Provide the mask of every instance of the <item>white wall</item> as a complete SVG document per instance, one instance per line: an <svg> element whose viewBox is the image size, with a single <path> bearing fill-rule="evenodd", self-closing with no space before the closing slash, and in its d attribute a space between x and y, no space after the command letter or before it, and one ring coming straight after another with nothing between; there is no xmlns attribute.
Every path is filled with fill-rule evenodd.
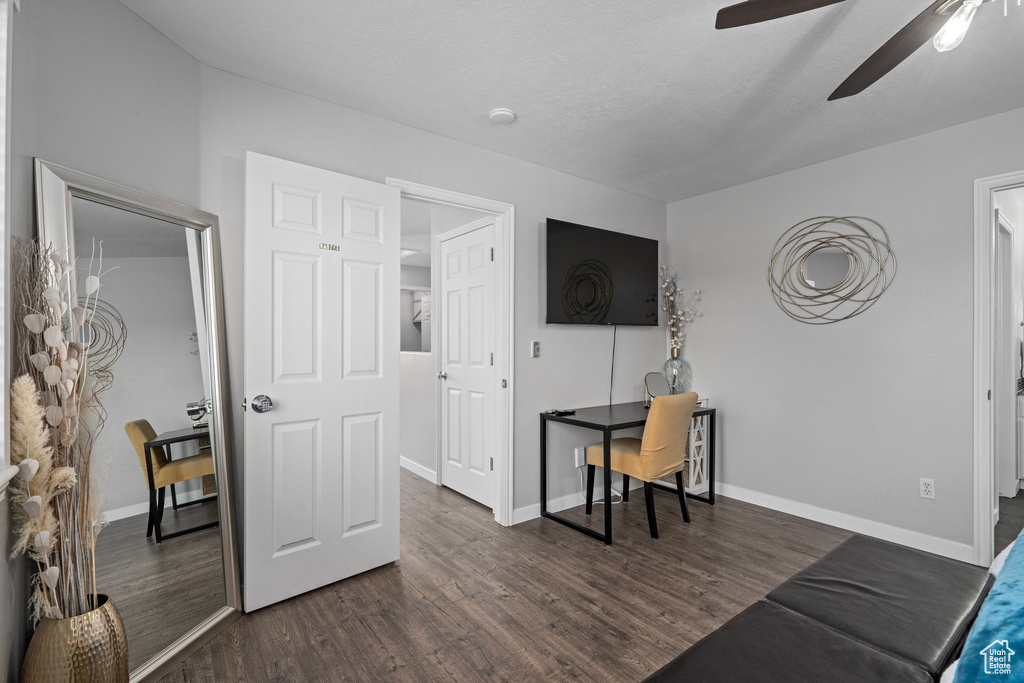
<svg viewBox="0 0 1024 683"><path fill-rule="evenodd" d="M20 12L14 14L12 70L11 153L10 235L34 236L32 158L36 156L192 205L198 204L199 66L197 62L116 0L22 0ZM14 679L27 641L27 577L23 560L11 562L11 583L0 591L0 620L11 619L12 640L0 647L10 650L11 669L6 672ZM0 513L0 535L8 535L7 516Z"/></svg>
<svg viewBox="0 0 1024 683"><path fill-rule="evenodd" d="M401 381L400 412L401 416L400 435L400 448L402 466L432 481L436 478L436 420L435 407L437 390L433 359L430 353L401 353L400 367Z"/></svg>
<svg viewBox="0 0 1024 683"><path fill-rule="evenodd" d="M12 111L12 217L17 235L32 233L32 156L36 156L194 206L198 196L198 62L116 0L25 0L15 16Z"/></svg>
<svg viewBox="0 0 1024 683"><path fill-rule="evenodd" d="M220 215L222 234L232 405L242 400L242 237L244 154L250 150L381 182L391 176L516 204L515 342L515 507L536 513L539 499L538 412L549 407L593 405L607 401L611 329L548 327L543 322L542 238L544 221L548 216L665 240L665 205L584 180L213 69L202 68L201 208ZM616 401L640 400L644 373L659 366L665 354L665 331L656 327L620 330L616 374ZM570 446L594 435L553 435L553 454L561 453L566 461L553 472L552 495L579 489ZM544 349L540 359L528 358L528 344L531 339L541 340ZM234 414L236 445L241 438L241 414Z"/></svg>
<svg viewBox="0 0 1024 683"><path fill-rule="evenodd" d="M114 380L103 401L108 414L106 427L94 446L94 464L97 490L108 521L146 512L149 499L145 476L137 455L124 429L126 422L146 418L158 433L190 427L192 423L186 412L186 403L198 400L204 396L200 359L188 337L196 328L188 259L183 257L104 258L104 269L115 268L105 276L100 296L120 312L128 331L124 351L112 368ZM172 445L172 457L195 454L196 442ZM199 479L175 485L178 496L201 488Z"/></svg>
<svg viewBox="0 0 1024 683"><path fill-rule="evenodd" d="M694 368L695 387L719 408L719 477L731 493L962 557L973 540L972 428L973 352L973 180L1024 168L1023 148L1006 142L1021 139L1024 113L1021 109L676 203L668 206L668 229L672 266L680 271L686 288L701 287L703 317L691 327L684 353ZM766 267L775 241L792 224L819 215L855 215L876 219L889 231L899 267L894 283L873 308L853 319L828 326L810 326L790 320L775 306L766 281ZM929 501L918 496L918 477L934 478L937 498Z"/></svg>
<svg viewBox="0 0 1024 683"><path fill-rule="evenodd" d="M430 268L402 265L400 279L402 286L414 286L429 289L431 285L430 278Z"/></svg>

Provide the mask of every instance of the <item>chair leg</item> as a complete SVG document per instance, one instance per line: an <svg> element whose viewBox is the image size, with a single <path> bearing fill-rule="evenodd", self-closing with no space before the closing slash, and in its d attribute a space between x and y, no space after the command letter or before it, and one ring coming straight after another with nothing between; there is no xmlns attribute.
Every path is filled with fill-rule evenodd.
<svg viewBox="0 0 1024 683"><path fill-rule="evenodd" d="M622 502L629 502L629 490L630 478L628 475L622 474Z"/></svg>
<svg viewBox="0 0 1024 683"><path fill-rule="evenodd" d="M675 475L678 495L683 517L685 523L690 523L690 519L683 480L683 475L681 471L677 471Z"/></svg>
<svg viewBox="0 0 1024 683"><path fill-rule="evenodd" d="M651 537L656 539L659 537L656 520L655 509L653 494L653 484L650 482L644 482L644 489L647 513L649 524Z"/></svg>
<svg viewBox="0 0 1024 683"><path fill-rule="evenodd" d="M585 512L588 516L592 513L595 472L596 465L587 464L587 481L586 504Z"/></svg>
<svg viewBox="0 0 1024 683"><path fill-rule="evenodd" d="M148 538L152 536L155 524L157 500L157 495L155 490L150 489L150 499L149 512L146 536Z"/></svg>

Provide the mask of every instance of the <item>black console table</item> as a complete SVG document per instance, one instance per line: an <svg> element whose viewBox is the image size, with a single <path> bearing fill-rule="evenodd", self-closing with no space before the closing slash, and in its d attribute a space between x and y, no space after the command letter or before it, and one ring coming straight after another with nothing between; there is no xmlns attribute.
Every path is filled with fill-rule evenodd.
<svg viewBox="0 0 1024 683"><path fill-rule="evenodd" d="M610 465L612 432L619 430L644 426L650 411L641 402L579 408L571 415L540 414L541 515L609 544L612 544L611 499L611 472ZM604 534L547 511L547 428L550 421L601 431L603 435ZM715 430L716 408L699 408L694 409L693 418L708 416L709 420L707 457L708 461L708 492L706 496L687 493L688 497L714 505L715 499ZM675 487L659 482L655 482L656 487L674 491Z"/></svg>

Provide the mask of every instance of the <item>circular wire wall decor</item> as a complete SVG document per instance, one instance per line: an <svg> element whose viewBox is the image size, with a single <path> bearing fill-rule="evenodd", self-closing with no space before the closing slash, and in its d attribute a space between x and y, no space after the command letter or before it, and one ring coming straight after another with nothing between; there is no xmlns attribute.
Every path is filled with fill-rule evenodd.
<svg viewBox="0 0 1024 683"><path fill-rule="evenodd" d="M601 261L592 259L583 261L569 268L563 279L561 290L561 304L568 319L575 323L600 323L604 321L611 307L614 291L612 276L608 267Z"/></svg>
<svg viewBox="0 0 1024 683"><path fill-rule="evenodd" d="M794 320L813 325L825 325L849 319L869 309L893 281L896 271L896 260L886 230L876 221L862 217L821 216L802 221L787 230L775 244L767 271L767 278L774 298L779 307ZM847 257L849 264L846 274L836 285L818 288L806 277L805 264L811 256L823 250L840 251Z"/></svg>

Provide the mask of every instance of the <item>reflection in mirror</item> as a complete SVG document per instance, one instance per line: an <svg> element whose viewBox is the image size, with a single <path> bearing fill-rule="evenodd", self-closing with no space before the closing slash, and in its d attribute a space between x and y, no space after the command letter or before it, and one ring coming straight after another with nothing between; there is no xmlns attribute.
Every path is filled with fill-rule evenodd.
<svg viewBox="0 0 1024 683"><path fill-rule="evenodd" d="M401 352L430 352L431 324L431 314L430 291L425 289L419 289L403 286L401 290Z"/></svg>
<svg viewBox="0 0 1024 683"><path fill-rule="evenodd" d="M671 391L667 378L660 372L650 372L644 377L645 388L644 405L650 407L652 397L670 395Z"/></svg>
<svg viewBox="0 0 1024 683"><path fill-rule="evenodd" d="M76 284L80 297L91 290L101 309L82 341L115 356L104 397L104 428L93 445L89 478L108 526L98 535L96 549L97 585L118 607L127 632L132 682L160 680L201 644L240 616L242 602L232 499L226 353L217 217L203 211L36 158L36 207L40 242L79 265L76 272L88 274L89 258L98 272L101 242L104 279Z"/></svg>
<svg viewBox="0 0 1024 683"><path fill-rule="evenodd" d="M819 290L828 290L840 285L846 278L850 269L850 260L847 254L841 249L837 247L823 247L813 251L804 258L802 266L802 277L810 287Z"/></svg>
<svg viewBox="0 0 1024 683"><path fill-rule="evenodd" d="M204 306L201 243L195 230L84 199L72 198L74 250L80 266L102 255L103 281L92 343L100 347L120 343L124 347L112 369L113 381L104 401L108 424L94 446L95 483L108 525L97 539L97 580L100 591L110 595L121 615L128 635L130 668L139 667L226 604L213 462L206 411L187 407L212 396ZM174 441L160 447L151 447L147 464L145 443ZM153 467L154 490L150 486L149 467ZM158 504L151 514L151 497ZM180 536L175 533L200 528Z"/></svg>

